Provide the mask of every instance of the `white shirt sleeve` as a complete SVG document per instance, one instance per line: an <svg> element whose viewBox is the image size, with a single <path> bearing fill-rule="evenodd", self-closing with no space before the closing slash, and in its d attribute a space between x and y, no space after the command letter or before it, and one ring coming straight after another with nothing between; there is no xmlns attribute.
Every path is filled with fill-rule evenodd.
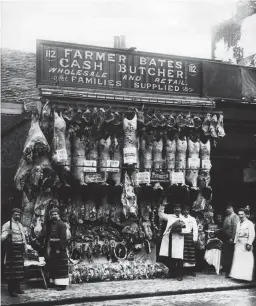
<svg viewBox="0 0 256 306"><path fill-rule="evenodd" d="M238 235L240 226L240 222L237 223L235 238L234 241L235 244L237 241Z"/></svg>
<svg viewBox="0 0 256 306"><path fill-rule="evenodd" d="M194 217L192 223L193 221L193 240L195 243L198 239L198 226L195 218Z"/></svg>
<svg viewBox="0 0 256 306"><path fill-rule="evenodd" d="M8 237L8 235L10 227L10 223L8 222L6 223L2 226L1 241L3 241L7 239Z"/></svg>
<svg viewBox="0 0 256 306"><path fill-rule="evenodd" d="M163 220L168 221L168 214L164 213L165 206L164 205L160 205L158 212L158 214L159 218Z"/></svg>
<svg viewBox="0 0 256 306"><path fill-rule="evenodd" d="M249 221L248 224L249 233L248 244L252 245L253 242L255 238L255 230L254 225L253 223Z"/></svg>

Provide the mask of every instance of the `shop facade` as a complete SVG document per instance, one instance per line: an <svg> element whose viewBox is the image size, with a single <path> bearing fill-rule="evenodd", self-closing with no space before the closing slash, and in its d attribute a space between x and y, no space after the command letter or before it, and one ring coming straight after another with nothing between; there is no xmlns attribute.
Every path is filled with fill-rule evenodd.
<svg viewBox="0 0 256 306"><path fill-rule="evenodd" d="M71 262L70 278L72 282L118 279L164 277L167 273L163 265L158 263L158 249L163 226L157 215L160 202L167 197L169 204L167 210L171 212L173 204L189 205L194 215L202 222L211 217L214 210L214 190L211 178L215 162L211 157L225 139L224 120L222 105L226 101L242 100L242 85L241 72L234 70L233 66L203 60L158 54L45 41L37 41L37 83L43 103L41 114L34 113L20 165L15 176L15 186L23 195L22 205L24 210L23 223L34 238L47 221L49 208L56 204L60 209L62 218L69 224L72 236L69 247Z"/></svg>

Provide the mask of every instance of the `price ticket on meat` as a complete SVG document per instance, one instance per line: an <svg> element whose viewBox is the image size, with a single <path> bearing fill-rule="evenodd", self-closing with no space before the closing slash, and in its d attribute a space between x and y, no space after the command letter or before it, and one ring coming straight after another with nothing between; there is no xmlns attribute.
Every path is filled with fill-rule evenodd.
<svg viewBox="0 0 256 306"><path fill-rule="evenodd" d="M67 151L66 149L62 149L60 150L56 150L57 160L59 162L66 162L68 157L67 155Z"/></svg>
<svg viewBox="0 0 256 306"><path fill-rule="evenodd" d="M120 171L119 166L120 164L118 160L107 160L107 167L106 171L109 172L118 172Z"/></svg>
<svg viewBox="0 0 256 306"><path fill-rule="evenodd" d="M171 183L174 184L185 184L185 180L183 172L172 172L171 175Z"/></svg>
<svg viewBox="0 0 256 306"><path fill-rule="evenodd" d="M149 184L150 182L150 172L139 172L137 173L136 174L136 183L139 184Z"/></svg>
<svg viewBox="0 0 256 306"><path fill-rule="evenodd" d="M192 169L196 169L200 168L200 159L198 158L192 157L194 158L188 158L188 168Z"/></svg>
<svg viewBox="0 0 256 306"><path fill-rule="evenodd" d="M124 163L129 165L134 164L138 163L137 162L137 151L136 147L127 147L129 148L124 148L123 151L124 159Z"/></svg>
<svg viewBox="0 0 256 306"><path fill-rule="evenodd" d="M90 173L93 172L97 172L97 161L95 160L88 160L84 161L84 172Z"/></svg>

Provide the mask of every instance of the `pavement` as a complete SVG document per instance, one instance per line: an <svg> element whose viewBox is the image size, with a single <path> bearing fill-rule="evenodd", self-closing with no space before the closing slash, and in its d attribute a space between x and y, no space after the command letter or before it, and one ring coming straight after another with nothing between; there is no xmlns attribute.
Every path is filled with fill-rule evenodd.
<svg viewBox="0 0 256 306"><path fill-rule="evenodd" d="M97 302L143 298L179 295L184 294L190 294L207 292L233 290L256 288L256 282L243 282L232 279L226 279L224 276L211 274L207 275L202 273L195 277L189 276L184 277L182 283L176 280L170 279L136 280L108 281L92 283L85 283L70 285L66 291L57 291L53 289L49 289L27 288L24 284L25 293L16 298L9 297L6 284L2 285L1 306L10 305L21 305L26 306L39 305L59 305L80 303Z"/></svg>

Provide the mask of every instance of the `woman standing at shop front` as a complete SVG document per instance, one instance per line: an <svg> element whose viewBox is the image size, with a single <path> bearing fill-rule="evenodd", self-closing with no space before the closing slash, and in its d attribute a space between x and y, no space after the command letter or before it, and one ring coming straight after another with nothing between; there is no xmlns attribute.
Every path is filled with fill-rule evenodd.
<svg viewBox="0 0 256 306"><path fill-rule="evenodd" d="M248 281L252 281L253 279L254 259L252 249L252 245L255 238L255 231L253 223L246 218L244 209L238 209L238 215L240 220L237 225L236 234L234 244L235 242L235 248L232 266L230 274L230 277L234 278Z"/></svg>

